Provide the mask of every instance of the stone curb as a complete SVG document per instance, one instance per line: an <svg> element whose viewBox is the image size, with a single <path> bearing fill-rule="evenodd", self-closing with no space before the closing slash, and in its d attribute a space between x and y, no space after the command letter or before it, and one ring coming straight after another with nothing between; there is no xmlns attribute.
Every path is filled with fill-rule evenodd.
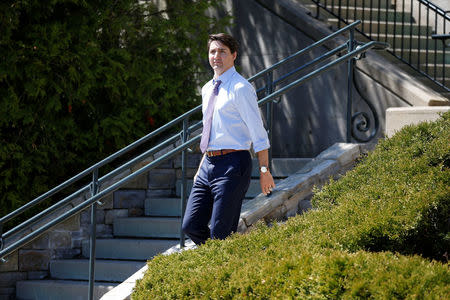
<svg viewBox="0 0 450 300"><path fill-rule="evenodd" d="M435 106L431 107L427 106L413 107L389 108L386 111L386 120L385 135L390 138L397 132L405 126L427 121L434 121L440 118L441 114L450 111L450 106Z"/></svg>
<svg viewBox="0 0 450 300"><path fill-rule="evenodd" d="M359 144L337 143L321 153L309 163L292 175L281 181L270 196L266 196L262 194L243 204L238 228L238 232L243 233L247 231L257 222L262 219L267 221L295 214L299 208L301 202L312 194L313 187L323 185L329 178L338 176L350 168L363 151L364 146ZM136 280L142 279L148 268L146 265L122 283L104 295L100 300L115 300L130 299L132 293L135 286ZM194 249L197 247L189 240L186 244L186 248L180 250L180 245L173 246L162 254L168 255L186 250Z"/></svg>

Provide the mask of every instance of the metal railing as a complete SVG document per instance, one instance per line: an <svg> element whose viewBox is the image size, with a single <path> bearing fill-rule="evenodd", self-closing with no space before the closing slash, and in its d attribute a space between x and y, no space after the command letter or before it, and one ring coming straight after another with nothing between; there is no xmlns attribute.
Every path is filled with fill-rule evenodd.
<svg viewBox="0 0 450 300"><path fill-rule="evenodd" d="M181 216L183 217L186 201L186 153L200 141L200 135L193 136L193 132L202 127L202 121L190 125L189 120L193 115L201 111L201 106L197 106L184 114L90 167L61 184L0 219L0 258L3 259L58 224L91 207L90 261L89 266L89 285L88 298L93 300L95 276L96 218L96 205L101 204L100 200L118 189L128 182L148 172L165 161L181 154L182 181L181 194ZM347 130L347 143L354 135L354 128L361 130L366 124L356 121L358 113L351 115L352 99L351 89L354 59L373 47L388 47L385 43L372 41L365 44L357 42L354 38L355 27L362 22L356 21L321 40L305 48L251 77L248 81L264 80L264 85L256 91L263 92L264 96L258 102L259 106L266 105L266 124L270 139L272 129L273 103L278 102L280 97L288 91L327 71L331 68L346 62L348 63L348 90L347 107L348 111ZM92 176L91 183L83 187L22 223L4 233L1 231L2 225L38 204L87 176ZM320 46L344 32L349 32L350 38L346 43L334 49L274 80L274 71L293 59L310 51ZM182 125L181 131L99 178L99 169L148 142L152 138L175 127ZM115 182L109 182L115 177L148 158L153 158L154 154L171 145L175 147L171 150L152 161L131 174ZM296 79L281 87L281 85L301 71L319 64L324 63L313 71ZM90 192L88 198L67 211L58 211L68 205L76 198ZM185 237L181 231L180 236L180 246L184 247ZM39 228L32 230L34 224L41 223ZM326 61L333 56L339 57L330 62ZM3 242L7 239L12 241L7 245ZM51 213L53 218L46 219ZM24 234L25 230L32 231Z"/></svg>
<svg viewBox="0 0 450 300"><path fill-rule="evenodd" d="M450 59L446 54L448 48L445 43L433 39L432 35L438 36L450 34L450 12L443 9L427 0L311 0L316 6L316 19L320 16L321 8L336 19L338 28L359 18L363 24L356 30L371 40L381 41L389 43L392 47L387 51L446 90L450 91L448 68Z"/></svg>

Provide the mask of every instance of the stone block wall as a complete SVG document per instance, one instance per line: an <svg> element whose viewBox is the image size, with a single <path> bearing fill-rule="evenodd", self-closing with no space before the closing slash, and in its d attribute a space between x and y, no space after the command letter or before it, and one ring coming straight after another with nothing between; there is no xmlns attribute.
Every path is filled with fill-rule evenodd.
<svg viewBox="0 0 450 300"><path fill-rule="evenodd" d="M12 254L7 258L7 262L0 263L0 300L7 299L15 299L15 285L17 281L25 280L44 279L50 276L50 260L78 258L82 256L82 241L90 239L91 225L91 209L89 208L63 222ZM117 218L136 217L143 216L145 211L144 206L147 197L170 197L176 195L176 182L181 180L181 155L160 165L156 168L132 180L120 189L100 200L101 204L97 204L96 217L96 238L113 238L113 220ZM201 155L197 153L187 155L188 170L186 175L193 177L200 161ZM142 162L105 183L102 187L107 187L149 163L154 159L150 159ZM73 200L71 204L61 210L63 212L79 204L84 200L89 198L91 194L87 193ZM155 159L169 150L165 149L154 155ZM56 218L61 212L48 217L46 221ZM39 228L43 223L33 225L33 229ZM6 245L11 244L15 239L6 240Z"/></svg>

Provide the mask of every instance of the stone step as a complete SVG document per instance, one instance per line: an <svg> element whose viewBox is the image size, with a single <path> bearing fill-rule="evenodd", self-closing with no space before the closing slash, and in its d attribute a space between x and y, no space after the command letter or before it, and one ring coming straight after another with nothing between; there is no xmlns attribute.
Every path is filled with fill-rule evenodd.
<svg viewBox="0 0 450 300"><path fill-rule="evenodd" d="M420 50L416 49L412 49L411 51L408 49L404 49L403 52L399 49L395 49L395 55L402 57L407 61L411 60L412 62L416 62L418 61L418 57L420 57L421 62L425 62L428 56L428 63L433 65L436 61L436 64L441 64L444 60L444 52L440 50L429 50L428 53L423 49ZM450 64L450 54L446 54L445 56L445 60L447 64Z"/></svg>
<svg viewBox="0 0 450 300"><path fill-rule="evenodd" d="M382 22L378 23L377 21L372 20L372 21L365 19L357 28L361 30L366 33L373 32L371 33L376 33L379 31L380 33L399 34L410 35L408 34L428 36L432 34L432 27L428 26L421 25L420 27L416 24L405 23L389 21ZM338 21L335 17L331 17L327 20L329 24L336 28L338 27ZM355 21L351 16L347 23L351 23ZM341 28L346 25L341 21Z"/></svg>
<svg viewBox="0 0 450 300"><path fill-rule="evenodd" d="M379 17L380 22L389 21L398 23L403 21L414 22L414 18L410 12L402 12L397 10L381 8L380 10L376 9L371 10L371 7L358 7L348 6L350 7L343 6L339 8L339 6L335 6L328 9L338 16L340 14L345 19L362 20L366 21L370 19L374 22L378 22ZM316 9L316 4L310 5L305 5L307 9L314 13ZM327 15L327 13L322 10L319 14ZM334 18L329 13L329 18Z"/></svg>
<svg viewBox="0 0 450 300"><path fill-rule="evenodd" d="M18 281L16 284L16 300L58 300L62 299L67 300L73 300L88 299L88 282L86 281L51 280L29 280L25 281ZM106 283L96 282L94 286L94 299L99 299L106 293L114 288L119 283L112 283L104 282Z"/></svg>
<svg viewBox="0 0 450 300"><path fill-rule="evenodd" d="M391 0L385 1L387 0L343 0L341 3L341 7L344 7L344 5L348 5L352 7L356 6L359 7L367 7L367 8L371 7L374 9L378 9L378 5L380 8L384 8L388 7L391 8L395 7L395 2ZM321 5L322 5L328 9L331 9L331 7L338 7L339 5L339 1L337 0L335 1L321 1ZM311 5L311 0L296 0L302 3L304 5Z"/></svg>
<svg viewBox="0 0 450 300"><path fill-rule="evenodd" d="M342 1L341 2L341 7L348 6L355 7L364 7L368 8L372 7L374 9L378 9L378 7L383 8L390 7L388 8L393 8L395 3L396 2L394 2L390 0L386 1L387 0L344 0ZM339 2L338 0L336 1L322 1L322 3L327 9L331 9L333 7L339 7Z"/></svg>
<svg viewBox="0 0 450 300"><path fill-rule="evenodd" d="M138 217L134 218L118 218L114 221L113 230L114 237L123 237L166 238L179 238L181 225L181 219L174 217Z"/></svg>
<svg viewBox="0 0 450 300"><path fill-rule="evenodd" d="M147 260L177 244L179 240L142 239L123 239L118 238L114 239L98 239L96 242L96 259L116 259L139 260ZM83 241L82 248L82 255L87 258L90 256L90 245L89 241Z"/></svg>
<svg viewBox="0 0 450 300"><path fill-rule="evenodd" d="M420 49L425 53L424 49L429 49L429 52L435 50L433 49L439 50L443 50L443 44L439 41L437 42L430 37L421 35L422 36L416 35L396 35L390 34L386 35L384 32L379 34L375 34L374 38L379 41L389 43L391 49L401 49L403 46L403 49ZM403 39L403 44L401 43Z"/></svg>
<svg viewBox="0 0 450 300"><path fill-rule="evenodd" d="M177 217L181 216L181 197L176 198L172 198L166 197L168 198L154 197L148 197L145 201L145 216L158 216Z"/></svg>
<svg viewBox="0 0 450 300"><path fill-rule="evenodd" d="M417 65L417 61L411 60L413 66L428 74L432 77L434 77L443 78L444 72L445 69L445 74L446 81L450 81L450 65L445 65L445 68L442 64L438 64L434 65L435 64L429 62L428 67L424 64ZM399 63L398 65L400 69L406 70L406 69L410 68L409 66L405 64Z"/></svg>
<svg viewBox="0 0 450 300"><path fill-rule="evenodd" d="M145 265L145 261L131 261L109 260L95 260L95 281L119 282L123 281ZM76 280L89 280L89 259L66 259L64 260L55 260L50 262L50 274L53 279Z"/></svg>

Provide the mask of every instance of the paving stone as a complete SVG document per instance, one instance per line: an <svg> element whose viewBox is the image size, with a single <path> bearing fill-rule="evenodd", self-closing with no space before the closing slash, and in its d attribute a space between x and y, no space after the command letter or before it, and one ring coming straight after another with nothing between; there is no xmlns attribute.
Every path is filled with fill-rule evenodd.
<svg viewBox="0 0 450 300"><path fill-rule="evenodd" d="M19 271L34 271L47 270L48 268L51 256L51 250L19 250Z"/></svg>
<svg viewBox="0 0 450 300"><path fill-rule="evenodd" d="M115 192L114 193L114 208L132 208L136 207L140 208L144 208L144 203L146 195L146 191L144 190L119 190Z"/></svg>

